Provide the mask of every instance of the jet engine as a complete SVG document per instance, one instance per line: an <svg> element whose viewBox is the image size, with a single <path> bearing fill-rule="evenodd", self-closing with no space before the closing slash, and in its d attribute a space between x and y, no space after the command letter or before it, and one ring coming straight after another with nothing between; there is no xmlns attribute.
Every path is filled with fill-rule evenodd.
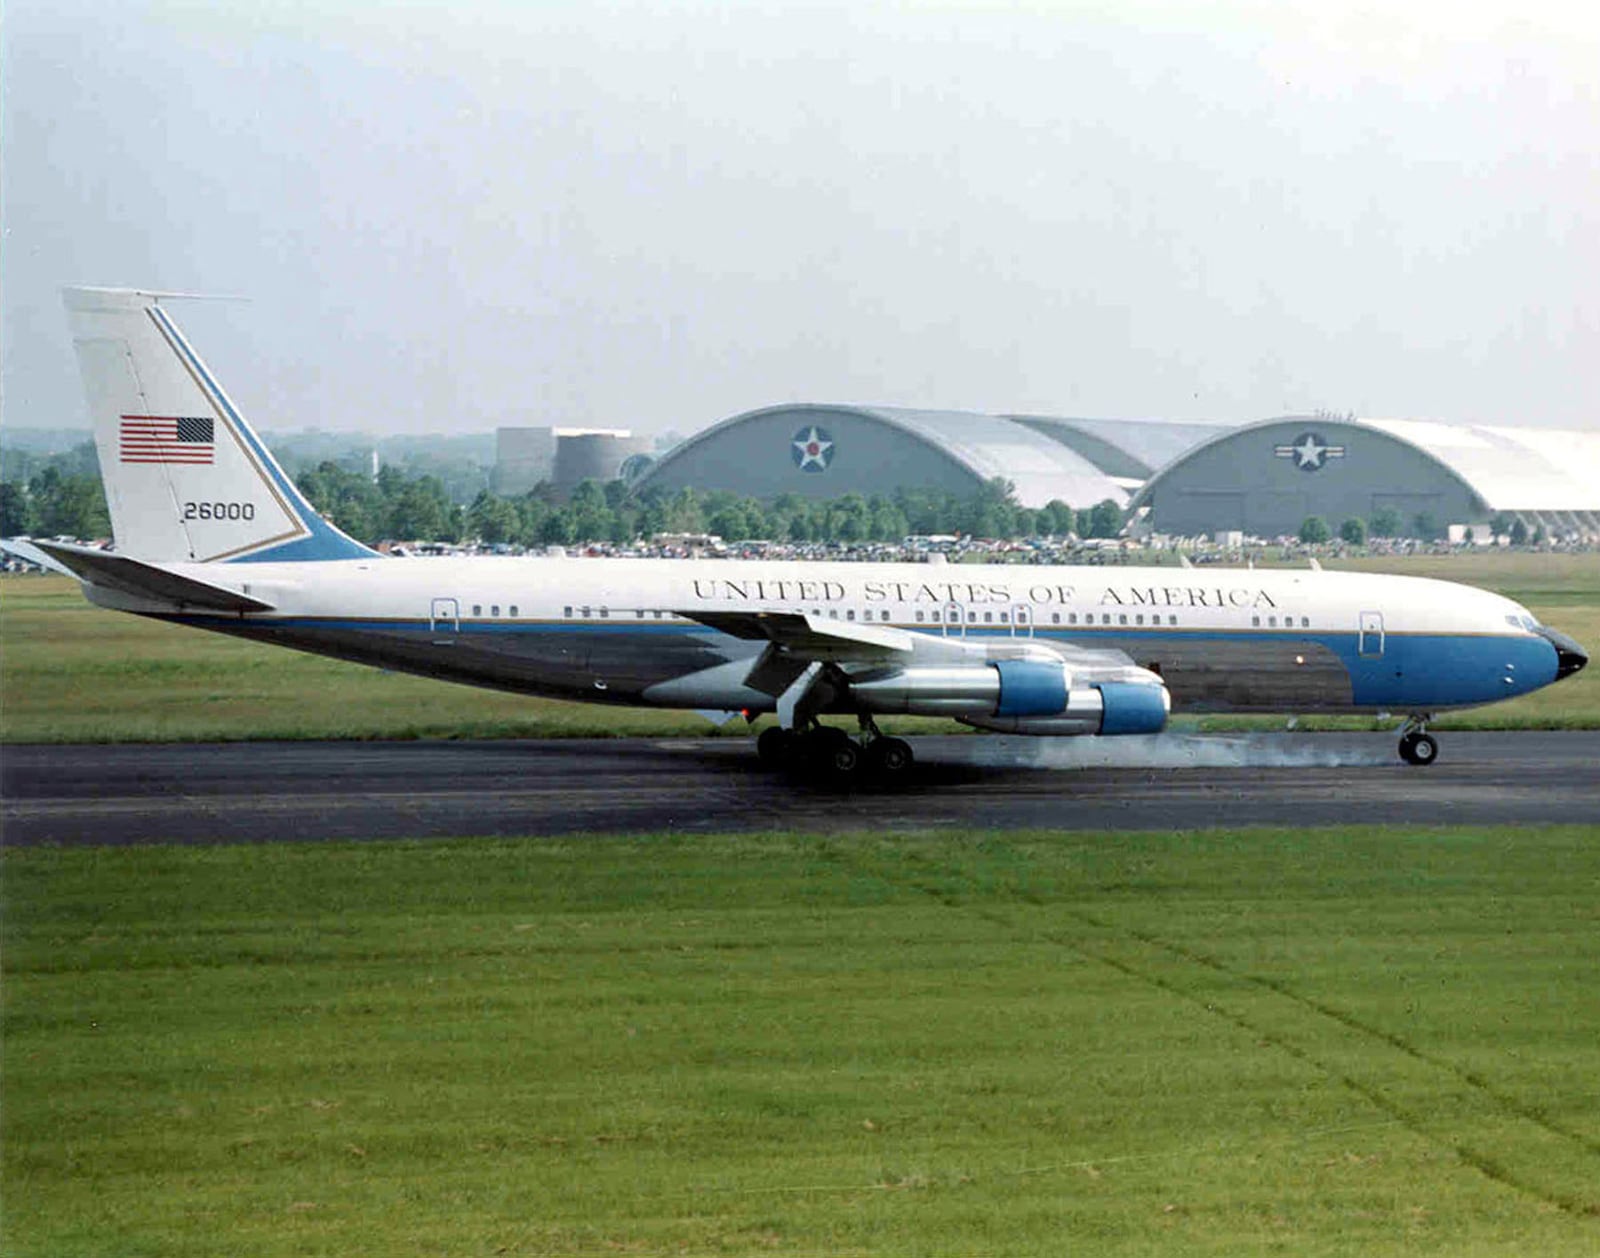
<svg viewBox="0 0 1600 1258"><path fill-rule="evenodd" d="M952 717L970 725L1009 733L1051 735L1111 735L1157 733L1165 726L1171 699L1158 675L1132 665L1078 674L1063 661L1029 660L998 660L976 666L910 667L850 678L849 695L857 709L874 714L904 714Z"/></svg>

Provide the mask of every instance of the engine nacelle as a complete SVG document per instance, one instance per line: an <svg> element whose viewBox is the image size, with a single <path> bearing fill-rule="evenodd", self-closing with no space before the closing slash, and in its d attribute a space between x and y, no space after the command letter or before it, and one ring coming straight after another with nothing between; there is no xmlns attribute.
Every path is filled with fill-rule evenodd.
<svg viewBox="0 0 1600 1258"><path fill-rule="evenodd" d="M1165 726L1170 710L1170 694L1164 685L1156 683L1106 682L1071 692L1068 711L1057 716L1013 717L958 717L963 723L1000 732L1027 735L1053 736L1090 734L1104 736L1159 733Z"/></svg>
<svg viewBox="0 0 1600 1258"><path fill-rule="evenodd" d="M962 667L913 667L852 679L848 695L857 709L874 714L901 714L951 717L979 727L1024 734L1121 734L1158 732L1164 727L1171 700L1165 687L1151 674L1149 682L1094 680L1074 685L1073 675L1064 662L1040 660L1003 660Z"/></svg>

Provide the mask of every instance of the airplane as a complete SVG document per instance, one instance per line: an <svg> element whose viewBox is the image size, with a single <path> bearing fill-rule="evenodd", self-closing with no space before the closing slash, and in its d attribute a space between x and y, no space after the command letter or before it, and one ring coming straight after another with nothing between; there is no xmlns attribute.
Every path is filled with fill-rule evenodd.
<svg viewBox="0 0 1600 1258"><path fill-rule="evenodd" d="M1110 737L1161 732L1172 712L1405 713L1398 753L1413 766L1434 763L1439 745L1427 727L1438 712L1529 694L1585 667L1585 649L1511 599L1461 584L1402 576L1296 570L514 557L388 557L349 537L310 506L180 331L168 308L175 294L123 289L64 289L113 527L112 550L40 540L5 545L78 578L90 602L147 617L395 670L519 693L593 702L778 717L756 740L760 761L840 780L861 772L902 780L914 764L911 744L881 732L876 718L891 714L935 715L1006 734ZM821 716L855 716L856 737Z"/></svg>

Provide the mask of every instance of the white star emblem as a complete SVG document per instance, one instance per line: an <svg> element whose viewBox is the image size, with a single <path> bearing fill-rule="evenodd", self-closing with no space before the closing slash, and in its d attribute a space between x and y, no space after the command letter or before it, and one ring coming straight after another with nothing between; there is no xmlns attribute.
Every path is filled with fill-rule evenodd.
<svg viewBox="0 0 1600 1258"><path fill-rule="evenodd" d="M1275 445L1274 452L1275 457L1293 460L1296 468L1303 471L1314 472L1324 468L1331 460L1344 458L1347 450L1344 446L1325 443L1318 433L1306 432L1293 444Z"/></svg>
<svg viewBox="0 0 1600 1258"><path fill-rule="evenodd" d="M824 471L831 461L831 452L834 445L827 433L813 425L808 429L796 433L791 443L793 461L801 471Z"/></svg>
<svg viewBox="0 0 1600 1258"><path fill-rule="evenodd" d="M1294 449L1297 460L1297 467L1306 468L1317 468L1321 466L1329 447L1320 444L1314 435L1308 433Z"/></svg>

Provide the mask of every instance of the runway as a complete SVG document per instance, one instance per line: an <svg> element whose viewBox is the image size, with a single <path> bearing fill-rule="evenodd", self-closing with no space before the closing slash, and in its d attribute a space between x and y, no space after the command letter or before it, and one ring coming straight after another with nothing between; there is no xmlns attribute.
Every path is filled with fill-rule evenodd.
<svg viewBox="0 0 1600 1258"><path fill-rule="evenodd" d="M1392 734L1164 735L1154 738L1048 740L957 737L913 739L919 759L911 781L894 789L826 786L762 770L747 739L59 746L0 747L0 823L9 846L352 840L462 836L550 836L621 833L970 829L1153 830L1274 825L1381 824L1394 826L1565 823L1600 825L1600 732L1443 733L1439 763L1419 769L1397 761Z"/></svg>

